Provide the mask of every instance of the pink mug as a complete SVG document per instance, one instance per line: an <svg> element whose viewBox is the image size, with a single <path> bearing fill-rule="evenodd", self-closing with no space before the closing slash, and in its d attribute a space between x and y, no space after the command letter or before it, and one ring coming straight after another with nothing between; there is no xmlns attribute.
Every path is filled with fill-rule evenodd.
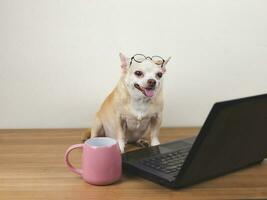
<svg viewBox="0 0 267 200"><path fill-rule="evenodd" d="M70 146L67 150L65 154L65 163L70 170L75 173L81 176L87 182L91 184L98 185L105 185L110 184L120 179L121 175L121 167L122 163L121 158L121 153L117 141L111 138L107 137L96 137L91 139L86 140L83 144L77 144ZM82 162L81 169L76 169L78 168L73 167L68 158L69 153L76 148L83 148L82 158Z"/></svg>

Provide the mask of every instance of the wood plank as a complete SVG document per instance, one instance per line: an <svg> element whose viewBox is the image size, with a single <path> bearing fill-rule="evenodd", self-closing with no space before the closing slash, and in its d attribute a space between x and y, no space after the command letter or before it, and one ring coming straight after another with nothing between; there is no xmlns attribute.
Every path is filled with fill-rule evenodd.
<svg viewBox="0 0 267 200"><path fill-rule="evenodd" d="M267 163L265 160L262 164L246 169L218 178L198 184L188 188L177 190L172 190L136 176L123 176L120 182L109 186L93 186L86 183L78 176L70 172L65 166L63 160L63 156L66 148L72 144L80 143L80 136L84 129L37 129L15 130L0 130L0 200L13 199L19 200L22 199L73 199L77 200L82 199L151 199L155 200L160 199L267 199ZM180 138L189 137L198 134L199 128L161 128L160 139L162 143ZM71 154L71 159L75 166L80 166L80 159L81 153L78 149ZM128 145L127 150L131 150L136 147Z"/></svg>

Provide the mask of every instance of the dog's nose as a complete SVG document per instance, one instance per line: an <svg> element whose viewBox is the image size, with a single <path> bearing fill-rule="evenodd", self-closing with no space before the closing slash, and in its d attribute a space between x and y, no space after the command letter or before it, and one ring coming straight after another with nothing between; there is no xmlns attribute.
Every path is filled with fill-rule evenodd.
<svg viewBox="0 0 267 200"><path fill-rule="evenodd" d="M150 87L154 87L156 84L156 80L152 79L148 79L148 81L147 82Z"/></svg>

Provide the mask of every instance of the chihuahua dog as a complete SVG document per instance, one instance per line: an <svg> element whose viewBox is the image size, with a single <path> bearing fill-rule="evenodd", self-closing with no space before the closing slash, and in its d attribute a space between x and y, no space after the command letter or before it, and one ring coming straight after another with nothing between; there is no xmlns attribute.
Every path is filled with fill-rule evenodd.
<svg viewBox="0 0 267 200"><path fill-rule="evenodd" d="M121 53L120 54L122 73L120 80L115 88L104 101L100 109L97 113L91 130L86 132L82 135L82 140L86 140L90 137L105 136L115 138L119 145L121 152L124 152L125 145L128 143L136 143L142 146L148 144L145 138L150 132L150 138L151 146L157 145L160 143L158 138L160 126L162 121L163 101L162 87L163 81L163 76L166 71L166 65L170 59L170 57L165 60L158 56L147 57L141 54L137 54L129 59Z"/></svg>

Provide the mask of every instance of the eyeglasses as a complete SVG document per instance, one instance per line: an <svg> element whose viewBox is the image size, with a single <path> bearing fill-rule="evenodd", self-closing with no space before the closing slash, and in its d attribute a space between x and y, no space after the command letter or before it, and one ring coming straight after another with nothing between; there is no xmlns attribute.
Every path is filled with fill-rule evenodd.
<svg viewBox="0 0 267 200"><path fill-rule="evenodd" d="M162 67L165 61L162 57L158 56L151 56L153 57L146 56L142 54L136 54L132 57L131 58L130 63L130 67L132 63L133 61L133 60L138 63L141 63L147 59L149 59L154 63L157 65L160 65Z"/></svg>

